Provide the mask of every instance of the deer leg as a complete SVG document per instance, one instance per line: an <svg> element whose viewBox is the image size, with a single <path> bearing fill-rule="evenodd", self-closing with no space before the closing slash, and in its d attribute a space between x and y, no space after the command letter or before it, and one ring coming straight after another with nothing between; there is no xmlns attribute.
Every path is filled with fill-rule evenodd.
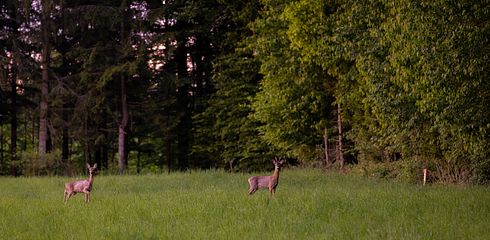
<svg viewBox="0 0 490 240"><path fill-rule="evenodd" d="M250 188L248 194L251 195L255 193L257 189L258 188Z"/></svg>
<svg viewBox="0 0 490 240"><path fill-rule="evenodd" d="M74 192L68 192L67 195L65 204L69 199L71 199L69 198L75 194L75 192Z"/></svg>
<svg viewBox="0 0 490 240"><path fill-rule="evenodd" d="M87 204L90 200L90 192L88 191L84 191L85 197L84 195L85 199L85 201Z"/></svg>

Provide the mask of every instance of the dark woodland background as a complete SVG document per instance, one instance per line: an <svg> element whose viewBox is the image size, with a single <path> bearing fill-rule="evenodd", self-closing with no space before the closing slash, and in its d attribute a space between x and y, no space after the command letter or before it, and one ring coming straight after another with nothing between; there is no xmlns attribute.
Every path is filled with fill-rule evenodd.
<svg viewBox="0 0 490 240"><path fill-rule="evenodd" d="M422 168L430 169L432 181L451 183L471 182L484 183L490 181L490 84L488 72L490 45L490 4L486 1L340 0L255 0L243 1L221 0L166 0L162 1L100 0L85 1L41 0L2 0L0 6L0 175L70 175L82 172L86 162L98 164L103 171L122 173L181 171L196 169L223 168L234 172L272 169L271 157L284 156L291 165L314 166L358 172L374 176L417 181Z"/></svg>

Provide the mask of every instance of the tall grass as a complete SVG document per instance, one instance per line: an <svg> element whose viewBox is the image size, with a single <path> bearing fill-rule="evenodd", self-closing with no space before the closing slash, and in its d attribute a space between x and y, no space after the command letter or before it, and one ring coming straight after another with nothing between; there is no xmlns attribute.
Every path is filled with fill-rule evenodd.
<svg viewBox="0 0 490 240"><path fill-rule="evenodd" d="M485 187L461 186L419 186L334 174L327 174L314 170L286 170L281 175L276 197L272 198L267 191L259 191L252 197L247 196L247 174L233 174L217 171L135 176L96 176L91 203L85 204L81 195L73 196L67 204L63 204L63 183L71 179L56 177L32 178L0 178L0 239L7 239L490 239L489 227L490 217L490 190Z"/></svg>

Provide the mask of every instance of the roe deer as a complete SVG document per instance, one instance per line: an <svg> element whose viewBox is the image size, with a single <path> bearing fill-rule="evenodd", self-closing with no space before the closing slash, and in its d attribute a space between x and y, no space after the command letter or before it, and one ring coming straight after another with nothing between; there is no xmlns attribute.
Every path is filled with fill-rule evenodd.
<svg viewBox="0 0 490 240"><path fill-rule="evenodd" d="M280 168L284 163L286 161L282 160L281 160L276 157L276 158L273 159L273 163L275 167L275 168L274 172L272 176L253 176L249 178L248 179L249 186L249 190L248 194L251 195L257 191L259 189L264 188L268 188L272 196L275 196L275 191L278 184Z"/></svg>
<svg viewBox="0 0 490 240"><path fill-rule="evenodd" d="M86 166L89 172L89 178L84 180L80 180L73 182L69 182L65 183L64 198L64 203L66 204L69 199L69 198L77 193L84 193L85 195L85 202L90 202L90 193L92 188L93 178L93 174L97 167L97 166L96 162L91 168L87 162Z"/></svg>

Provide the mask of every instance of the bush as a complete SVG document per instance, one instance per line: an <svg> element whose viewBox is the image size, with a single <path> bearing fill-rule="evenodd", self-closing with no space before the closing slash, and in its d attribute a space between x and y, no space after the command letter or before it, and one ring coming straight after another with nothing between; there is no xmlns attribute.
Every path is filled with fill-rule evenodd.
<svg viewBox="0 0 490 240"><path fill-rule="evenodd" d="M354 167L353 171L354 173L358 173L364 176L371 177L379 178L392 179L396 178L399 174L395 162L361 162L355 167Z"/></svg>
<svg viewBox="0 0 490 240"><path fill-rule="evenodd" d="M26 176L42 176L47 175L51 176L56 175L73 175L75 171L71 163L63 162L61 159L61 151L57 150L46 154L44 160L42 160L36 151L25 151L21 153L19 163L19 168L22 169L22 174Z"/></svg>
<svg viewBox="0 0 490 240"><path fill-rule="evenodd" d="M399 172L398 179L404 182L415 183L422 183L423 179L423 170L424 166L423 161L418 160L420 159L414 158L416 159L407 159L399 161Z"/></svg>

